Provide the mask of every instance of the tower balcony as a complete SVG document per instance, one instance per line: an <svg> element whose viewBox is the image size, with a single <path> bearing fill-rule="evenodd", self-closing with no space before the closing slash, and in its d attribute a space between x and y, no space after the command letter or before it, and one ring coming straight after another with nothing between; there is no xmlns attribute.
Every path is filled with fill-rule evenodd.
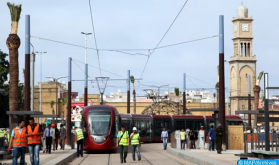
<svg viewBox="0 0 279 165"><path fill-rule="evenodd" d="M243 56L235 55L237 56L232 56L230 57L230 61L248 61L246 62L253 61L257 61L256 55L252 56Z"/></svg>

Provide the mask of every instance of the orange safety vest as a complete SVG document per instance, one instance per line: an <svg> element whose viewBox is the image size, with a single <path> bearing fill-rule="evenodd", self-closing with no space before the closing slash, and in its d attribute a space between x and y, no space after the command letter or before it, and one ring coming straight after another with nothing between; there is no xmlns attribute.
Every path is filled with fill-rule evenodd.
<svg viewBox="0 0 279 165"><path fill-rule="evenodd" d="M23 129L21 135L19 132L15 127L14 130L14 134L13 147L17 147L21 146L26 147L27 145L27 138L25 137L26 129L26 128Z"/></svg>
<svg viewBox="0 0 279 165"><path fill-rule="evenodd" d="M29 136L27 137L28 145L33 144L40 144L41 142L41 136ZM33 132L30 125L28 125L27 130L28 134L32 134L39 133L39 125L38 123L35 127L34 131Z"/></svg>

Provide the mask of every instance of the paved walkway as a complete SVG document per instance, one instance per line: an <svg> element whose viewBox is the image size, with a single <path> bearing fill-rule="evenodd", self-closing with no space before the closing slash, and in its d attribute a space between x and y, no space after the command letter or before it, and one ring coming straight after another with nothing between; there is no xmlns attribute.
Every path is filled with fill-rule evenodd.
<svg viewBox="0 0 279 165"><path fill-rule="evenodd" d="M41 150L40 153L40 164L47 165L64 165L73 160L76 156L76 149L73 150L70 148L71 147L66 145L65 148L65 150L61 150L59 149L55 151L52 151L51 154L45 153L44 154ZM3 159L5 160L0 160L0 165L1 163L6 164L10 164L12 163L12 159ZM28 165L32 164L30 162L30 158L29 154L26 154L25 157L25 161ZM19 160L18 158L18 162L19 164Z"/></svg>
<svg viewBox="0 0 279 165"><path fill-rule="evenodd" d="M165 149L164 151L162 143L145 143L143 144L142 144L140 149L142 158L141 161L135 160L137 161L133 161L132 156L131 147L130 145L129 150L127 158L127 165L133 165L131 164L140 165L196 165L196 164L168 153ZM120 165L120 158L119 153L96 153L88 154L84 151L84 157L80 157L73 160L72 162L68 163L68 165L78 165L76 164L83 165Z"/></svg>
<svg viewBox="0 0 279 165"><path fill-rule="evenodd" d="M197 164L208 165L234 165L236 164L239 157L238 157L233 154L238 154L243 153L243 150L231 150L223 151L222 154L217 154L217 152L215 151L210 151L203 149L190 149L183 150L172 148L168 148L168 153L169 153L184 159ZM251 159L256 159L254 158L248 158Z"/></svg>

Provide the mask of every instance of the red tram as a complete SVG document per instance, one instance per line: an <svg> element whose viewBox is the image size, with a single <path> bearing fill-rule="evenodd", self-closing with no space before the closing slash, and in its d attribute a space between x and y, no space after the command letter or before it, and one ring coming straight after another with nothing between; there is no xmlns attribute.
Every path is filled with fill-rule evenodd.
<svg viewBox="0 0 279 165"><path fill-rule="evenodd" d="M186 129L187 128L192 129L197 134L199 129L203 126L205 127L206 131L209 131L210 126L215 124L212 116L190 115L151 115L129 114L119 114L116 108L112 106L102 105L98 105L94 106L87 106L83 113L83 122L82 127L85 127L86 132L85 135L85 139L84 150L92 151L101 150L116 150L116 137L121 125L123 125L130 134L133 127L137 127L140 137L140 142L161 142L161 130L165 127L169 134L176 130ZM243 125L242 119L238 116L234 116L226 116L226 129L228 125Z"/></svg>
<svg viewBox="0 0 279 165"><path fill-rule="evenodd" d="M118 131L121 128L118 128L119 124L118 125L119 119L119 114L116 108L111 106L101 105L98 105L94 106L86 106L83 112L83 119L84 121L82 125L85 129L85 137L84 150L90 151L103 150L107 151L108 150L112 150L112 151L116 149L116 138Z"/></svg>

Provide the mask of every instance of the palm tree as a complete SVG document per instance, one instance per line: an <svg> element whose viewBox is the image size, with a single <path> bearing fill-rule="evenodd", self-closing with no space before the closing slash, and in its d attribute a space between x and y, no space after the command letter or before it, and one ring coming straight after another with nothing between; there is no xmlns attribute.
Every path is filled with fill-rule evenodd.
<svg viewBox="0 0 279 165"><path fill-rule="evenodd" d="M258 109L259 101L259 93L261 89L260 87L260 83L262 76L264 72L262 72L264 71L260 72L258 77L256 81L256 83L253 89L254 93L254 109L256 110ZM263 98L262 101L264 101Z"/></svg>
<svg viewBox="0 0 279 165"><path fill-rule="evenodd" d="M134 114L136 114L136 95L134 83L135 83L135 79L133 75L131 75L130 78L131 82L133 86L133 95L134 109Z"/></svg>
<svg viewBox="0 0 279 165"><path fill-rule="evenodd" d="M65 112L64 107L68 100L68 94L66 93L65 97L61 99L62 107L62 121L64 124L64 114Z"/></svg>
<svg viewBox="0 0 279 165"><path fill-rule="evenodd" d="M179 88L174 88L175 95L178 97L179 97ZM179 99L177 102L177 115L179 115Z"/></svg>
<svg viewBox="0 0 279 165"><path fill-rule="evenodd" d="M215 103L216 93L213 93L214 101L214 109L215 107Z"/></svg>
<svg viewBox="0 0 279 165"><path fill-rule="evenodd" d="M18 24L20 17L21 9L21 5L17 5L8 3L7 4L10 10L11 20L12 21L11 26L11 32L8 37L6 41L6 44L9 50L10 71L9 98L9 105L10 111L14 111L18 110L19 101L18 97L19 90L18 86L19 78L18 59L18 49L20 45L20 39L17 34L18 28Z"/></svg>

